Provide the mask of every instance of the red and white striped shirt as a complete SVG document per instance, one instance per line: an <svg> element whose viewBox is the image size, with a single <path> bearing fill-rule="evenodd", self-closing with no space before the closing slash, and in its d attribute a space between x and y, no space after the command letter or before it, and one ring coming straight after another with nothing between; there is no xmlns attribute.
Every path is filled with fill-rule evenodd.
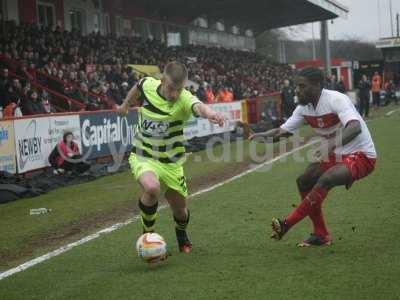
<svg viewBox="0 0 400 300"><path fill-rule="evenodd" d="M368 128L365 122L362 118L349 98L344 94L331 90L323 89L319 100L316 107L310 104L304 106L298 105L293 114L281 128L284 130L292 133L306 122L311 126L318 135L324 138L332 138L352 120L357 120L360 122L362 131L357 137L347 144L336 148L334 152L337 154L345 155L357 152L362 152L371 158L376 158L377 154Z"/></svg>

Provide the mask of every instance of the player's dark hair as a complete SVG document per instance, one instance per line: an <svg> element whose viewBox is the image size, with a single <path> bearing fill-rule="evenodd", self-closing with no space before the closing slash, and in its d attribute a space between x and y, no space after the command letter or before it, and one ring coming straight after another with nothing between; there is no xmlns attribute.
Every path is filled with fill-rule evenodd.
<svg viewBox="0 0 400 300"><path fill-rule="evenodd" d="M168 76L171 80L173 82L176 84L181 84L186 80L188 76L188 72L186 67L183 63L176 61L172 61L166 65L164 70L164 74Z"/></svg>
<svg viewBox="0 0 400 300"><path fill-rule="evenodd" d="M321 86L323 86L324 80L324 74L320 69L313 67L309 67L300 71L298 75L299 77L303 77L307 79L309 81L314 84L318 84Z"/></svg>

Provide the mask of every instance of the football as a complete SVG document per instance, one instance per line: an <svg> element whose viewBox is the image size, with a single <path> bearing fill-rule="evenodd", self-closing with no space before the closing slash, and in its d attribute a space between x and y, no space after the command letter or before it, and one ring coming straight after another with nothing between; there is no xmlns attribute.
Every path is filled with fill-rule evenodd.
<svg viewBox="0 0 400 300"><path fill-rule="evenodd" d="M168 255L167 249L167 245L163 237L156 233L146 233L139 237L136 243L136 249L139 257L148 263L154 263L165 260Z"/></svg>

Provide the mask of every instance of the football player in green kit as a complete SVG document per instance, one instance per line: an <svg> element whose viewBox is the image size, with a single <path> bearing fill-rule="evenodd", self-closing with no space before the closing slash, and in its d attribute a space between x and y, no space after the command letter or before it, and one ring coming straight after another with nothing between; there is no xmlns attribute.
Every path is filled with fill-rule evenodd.
<svg viewBox="0 0 400 300"><path fill-rule="evenodd" d="M127 115L130 106L140 106L138 110L138 131L134 139L132 150L129 159L130 166L133 174L143 189L143 193L138 202L144 232L153 232L157 216L158 200L162 190L165 190L165 197L171 207L176 225L175 231L180 252L190 253L192 245L185 231L189 222L190 215L186 205L186 198L188 194L184 173L182 165L185 159L185 153L183 129L186 123L192 116L206 118L212 123L223 126L225 121L223 114L214 111L208 106L201 102L187 90L183 87L188 75L186 67L180 62L171 62L166 65L161 81L150 77L146 77L130 90L125 100L118 110L120 114Z"/></svg>

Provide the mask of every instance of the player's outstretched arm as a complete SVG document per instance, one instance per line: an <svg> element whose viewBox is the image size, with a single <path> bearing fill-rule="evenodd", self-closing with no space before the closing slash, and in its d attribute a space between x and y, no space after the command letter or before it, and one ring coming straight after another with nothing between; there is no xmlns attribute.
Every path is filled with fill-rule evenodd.
<svg viewBox="0 0 400 300"><path fill-rule="evenodd" d="M250 135L249 139L252 140L259 142L275 142L279 141L280 138L286 138L291 136L292 134L289 132L281 128L276 128L265 132L257 133Z"/></svg>
<svg viewBox="0 0 400 300"><path fill-rule="evenodd" d="M134 85L128 93L124 101L118 108L118 113L124 116L126 116L128 113L130 107L132 106L136 106L140 103L138 103L139 96L140 98L140 93L139 89L137 85Z"/></svg>
<svg viewBox="0 0 400 300"><path fill-rule="evenodd" d="M304 123L304 118L302 114L302 106L297 106L291 117L282 125L278 128L273 129L266 132L258 133L254 134L250 136L250 140L255 140L261 142L276 142L280 140L280 138L286 138L291 136L293 132L299 129Z"/></svg>
<svg viewBox="0 0 400 300"><path fill-rule="evenodd" d="M225 116L222 113L212 110L209 106L202 103L195 103L193 107L193 112L200 117L208 119L211 123L217 124L222 127L224 124L226 120Z"/></svg>

